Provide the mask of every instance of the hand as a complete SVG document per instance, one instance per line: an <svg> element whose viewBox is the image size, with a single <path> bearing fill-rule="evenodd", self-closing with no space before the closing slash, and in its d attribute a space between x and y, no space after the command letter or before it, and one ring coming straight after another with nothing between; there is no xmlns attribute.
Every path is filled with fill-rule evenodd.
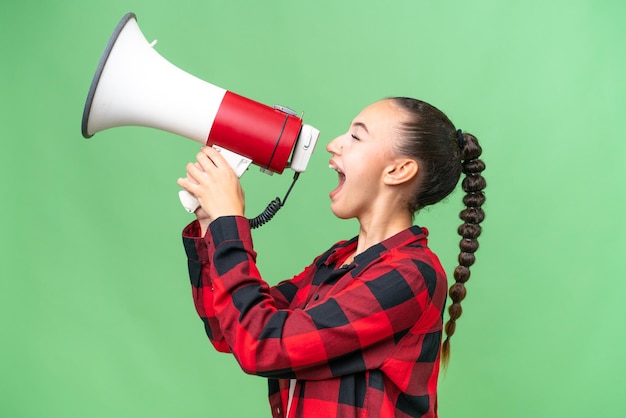
<svg viewBox="0 0 626 418"><path fill-rule="evenodd" d="M197 198L201 206L195 213L200 221L213 220L221 216L243 216L245 207L244 194L237 176L220 153L213 148L206 146L197 155L197 162L188 164L186 168L187 177L178 179L178 184Z"/></svg>

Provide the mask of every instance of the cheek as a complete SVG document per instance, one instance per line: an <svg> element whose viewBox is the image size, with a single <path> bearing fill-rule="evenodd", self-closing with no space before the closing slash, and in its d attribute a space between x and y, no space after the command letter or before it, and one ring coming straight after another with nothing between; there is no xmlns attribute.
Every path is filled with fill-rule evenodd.
<svg viewBox="0 0 626 418"><path fill-rule="evenodd" d="M380 181L382 173L389 162L381 155L376 154L374 155L369 155L356 157L354 163L355 171L355 175L361 182L368 183L374 183Z"/></svg>
<svg viewBox="0 0 626 418"><path fill-rule="evenodd" d="M351 174L350 178L347 178L346 182L352 198L359 200L359 201L364 200L372 199L378 190L380 183L380 178L372 169L372 167L365 166Z"/></svg>

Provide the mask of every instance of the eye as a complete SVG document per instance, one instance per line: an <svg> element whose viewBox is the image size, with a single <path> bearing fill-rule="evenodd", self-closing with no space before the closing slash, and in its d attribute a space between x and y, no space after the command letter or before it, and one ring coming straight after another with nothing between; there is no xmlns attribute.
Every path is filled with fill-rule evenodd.
<svg viewBox="0 0 626 418"><path fill-rule="evenodd" d="M356 136L353 134L351 134L351 137L356 140L359 141L361 140Z"/></svg>

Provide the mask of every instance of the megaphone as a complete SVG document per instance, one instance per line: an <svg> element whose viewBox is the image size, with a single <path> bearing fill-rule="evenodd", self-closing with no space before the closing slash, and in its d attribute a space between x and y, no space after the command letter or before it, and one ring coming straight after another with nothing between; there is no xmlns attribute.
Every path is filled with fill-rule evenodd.
<svg viewBox="0 0 626 418"><path fill-rule="evenodd" d="M154 50L155 41L150 44L140 30L134 13L128 13L121 19L110 39L100 60L89 90L82 117L82 134L86 139L105 129L123 126L143 126L167 131L216 148L221 152L238 176L242 175L250 164L256 164L264 172L281 174L287 167L295 172L294 183L299 173L305 171L319 136L319 130L303 122L295 112L284 106L268 106L204 81L176 67ZM180 191L180 200L187 211L194 212L199 206L198 200L186 191Z"/></svg>

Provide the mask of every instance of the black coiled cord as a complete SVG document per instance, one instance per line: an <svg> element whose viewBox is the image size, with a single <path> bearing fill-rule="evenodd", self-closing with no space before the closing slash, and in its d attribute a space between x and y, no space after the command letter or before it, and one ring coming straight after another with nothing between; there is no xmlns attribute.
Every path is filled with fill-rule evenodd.
<svg viewBox="0 0 626 418"><path fill-rule="evenodd" d="M263 212L259 215L252 219L249 219L250 228L254 229L259 227L270 221L274 216L284 205L294 185L298 178L300 173L296 172L294 175L293 180L289 188L282 201L279 197L270 202Z"/></svg>

